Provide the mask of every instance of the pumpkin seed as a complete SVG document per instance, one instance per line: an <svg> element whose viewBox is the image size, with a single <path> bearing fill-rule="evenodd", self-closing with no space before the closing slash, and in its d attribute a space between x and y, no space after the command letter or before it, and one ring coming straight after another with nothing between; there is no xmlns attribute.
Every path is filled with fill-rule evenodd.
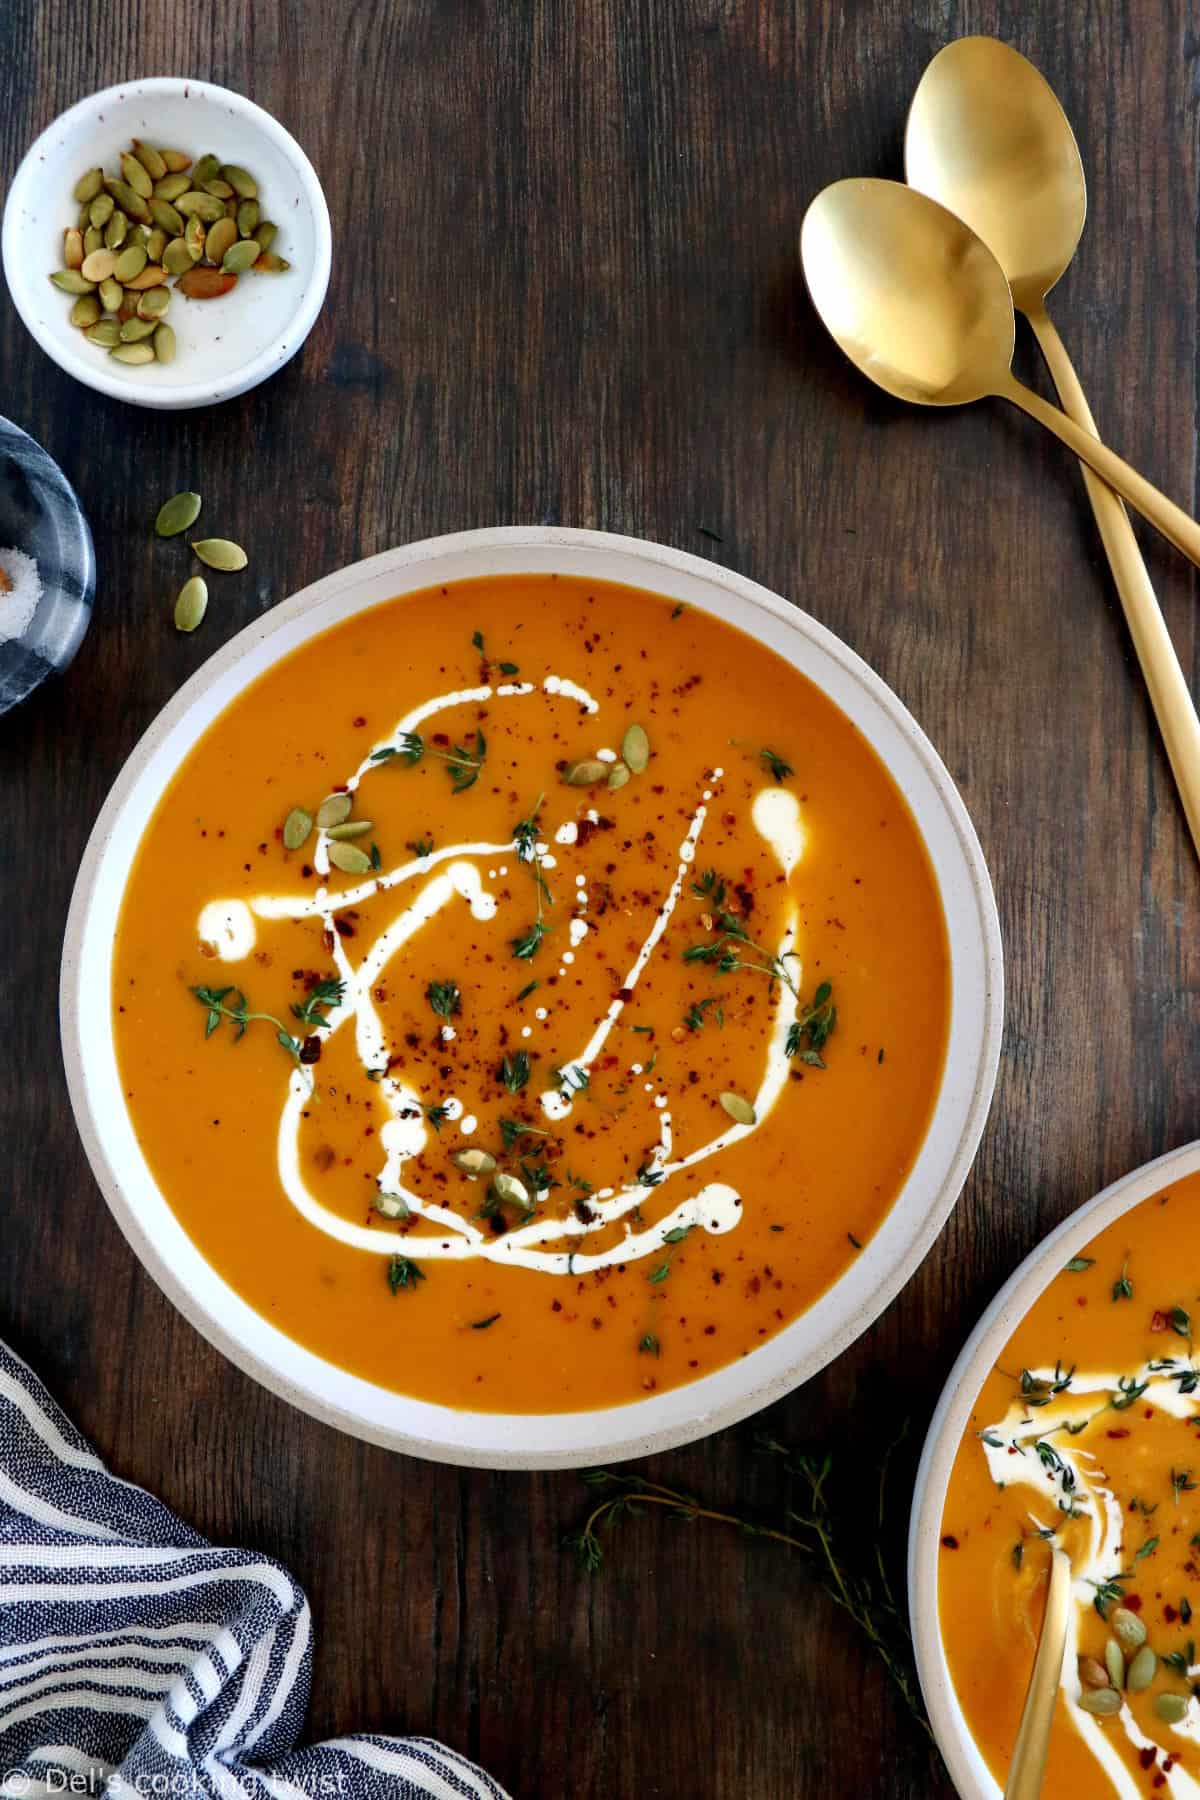
<svg viewBox="0 0 1200 1800"><path fill-rule="evenodd" d="M205 248L207 259L219 265L226 253L237 240L237 227L235 221L223 217L213 225L207 235Z"/></svg>
<svg viewBox="0 0 1200 1800"><path fill-rule="evenodd" d="M193 264L199 262L204 252L206 234L203 222L196 216L188 219L184 234L184 240Z"/></svg>
<svg viewBox="0 0 1200 1800"><path fill-rule="evenodd" d="M179 631L189 633L196 629L202 621L207 609L208 599L207 585L202 577L191 577L182 587L177 598L174 611L174 624Z"/></svg>
<svg viewBox="0 0 1200 1800"><path fill-rule="evenodd" d="M164 200L152 197L148 203L153 222L172 238L181 235L184 229L184 220L175 207Z"/></svg>
<svg viewBox="0 0 1200 1800"><path fill-rule="evenodd" d="M179 279L177 287L188 299L209 300L220 297L231 291L236 285L238 277L209 267L194 267Z"/></svg>
<svg viewBox="0 0 1200 1800"><path fill-rule="evenodd" d="M193 260L183 237L178 237L167 243L162 256L162 264L169 274L177 276L182 274L192 267Z"/></svg>
<svg viewBox="0 0 1200 1800"><path fill-rule="evenodd" d="M120 326L120 342L125 343L137 343L152 336L157 326L157 320L145 320L135 316Z"/></svg>
<svg viewBox="0 0 1200 1800"><path fill-rule="evenodd" d="M71 324L81 329L86 329L99 321L102 309L99 299L93 294L80 296L72 306L69 317Z"/></svg>
<svg viewBox="0 0 1200 1800"><path fill-rule="evenodd" d="M155 147L135 138L133 142L134 154L153 181L160 179L167 175L167 165L161 154Z"/></svg>
<svg viewBox="0 0 1200 1800"><path fill-rule="evenodd" d="M224 216L224 204L210 194L194 189L180 196L175 203L176 210L186 217L196 217L207 223L212 223Z"/></svg>
<svg viewBox="0 0 1200 1800"><path fill-rule="evenodd" d="M563 773L563 779L566 784L574 786L590 786L607 779L610 772L610 765L598 759L585 759L568 766Z"/></svg>
<svg viewBox="0 0 1200 1800"><path fill-rule="evenodd" d="M127 248L136 244L146 248L149 238L149 232L147 226L142 223L136 223L129 228L125 242Z"/></svg>
<svg viewBox="0 0 1200 1800"><path fill-rule="evenodd" d="M161 506L154 523L155 534L161 537L174 536L189 528L201 512L202 500L200 494L185 490L173 496Z"/></svg>
<svg viewBox="0 0 1200 1800"><path fill-rule="evenodd" d="M123 288L114 276L100 284L99 295L102 304L106 312L114 313L118 311L124 298Z"/></svg>
<svg viewBox="0 0 1200 1800"><path fill-rule="evenodd" d="M290 811L284 823L282 835L284 847L289 851L299 850L307 840L313 829L313 818L304 808L296 807Z"/></svg>
<svg viewBox="0 0 1200 1800"><path fill-rule="evenodd" d="M719 1097L721 1106L736 1123L748 1126L756 1124L757 1118L755 1109L751 1103L736 1093L725 1091Z"/></svg>
<svg viewBox="0 0 1200 1800"><path fill-rule="evenodd" d="M138 294L151 287L164 284L168 278L164 268L158 264L148 263L141 273L124 283L127 293Z"/></svg>
<svg viewBox="0 0 1200 1800"><path fill-rule="evenodd" d="M225 216L236 221L237 210L239 202L236 197L231 195L225 202L224 206Z"/></svg>
<svg viewBox="0 0 1200 1800"><path fill-rule="evenodd" d="M1186 1697L1173 1693L1160 1693L1154 1699L1154 1710L1159 1719L1168 1724L1180 1724L1187 1715L1189 1703Z"/></svg>
<svg viewBox="0 0 1200 1800"><path fill-rule="evenodd" d="M159 227L154 227L147 236L146 247L149 260L152 264L160 264L168 240L166 232Z"/></svg>
<svg viewBox="0 0 1200 1800"><path fill-rule="evenodd" d="M92 343L107 349L114 349L120 342L120 323L114 318L103 318L85 331L85 335Z"/></svg>
<svg viewBox="0 0 1200 1800"><path fill-rule="evenodd" d="M104 229L104 244L107 249L117 251L125 241L129 230L129 223L125 214L116 208Z"/></svg>
<svg viewBox="0 0 1200 1800"><path fill-rule="evenodd" d="M1105 1648L1105 1663L1109 1679L1113 1687L1119 1689L1123 1687L1125 1678L1125 1665L1124 1656L1120 1646L1115 1638L1109 1636Z"/></svg>
<svg viewBox="0 0 1200 1800"><path fill-rule="evenodd" d="M242 199L256 199L258 194L257 184L253 177L243 168L237 165L224 165L220 172L224 179Z"/></svg>
<svg viewBox="0 0 1200 1800"><path fill-rule="evenodd" d="M348 819L353 807L353 800L351 794L339 792L327 796L321 803L316 814L316 825L323 830L327 830L342 823Z"/></svg>
<svg viewBox="0 0 1200 1800"><path fill-rule="evenodd" d="M527 1207L529 1203L529 1193L524 1184L517 1178L507 1173L502 1172L495 1175L492 1182L492 1190L498 1199L505 1203Z"/></svg>
<svg viewBox="0 0 1200 1800"><path fill-rule="evenodd" d="M91 223L90 216L90 205L86 205L81 208L76 222L76 226L81 232L89 228Z"/></svg>
<svg viewBox="0 0 1200 1800"><path fill-rule="evenodd" d="M326 834L329 839L335 841L346 841L362 837L374 829L374 822L370 820L352 820L329 828Z"/></svg>
<svg viewBox="0 0 1200 1800"><path fill-rule="evenodd" d="M1113 1633L1121 1646L1126 1652L1137 1649L1147 1640L1147 1629L1141 1618L1135 1613L1124 1607L1118 1607L1113 1612L1109 1620Z"/></svg>
<svg viewBox="0 0 1200 1800"><path fill-rule="evenodd" d="M452 1153L451 1160L458 1169L472 1178L491 1173L496 1167L496 1158L490 1153L480 1148L469 1148Z"/></svg>
<svg viewBox="0 0 1200 1800"><path fill-rule="evenodd" d="M80 270L86 280L98 284L115 274L116 255L110 250L101 248L86 256Z"/></svg>
<svg viewBox="0 0 1200 1800"><path fill-rule="evenodd" d="M136 316L137 303L138 295L131 293L124 293L117 311L117 316L121 324Z"/></svg>
<svg viewBox="0 0 1200 1800"><path fill-rule="evenodd" d="M180 151L162 147L160 154L168 171L174 175L190 169L192 158L188 155Z"/></svg>
<svg viewBox="0 0 1200 1800"><path fill-rule="evenodd" d="M76 228L70 228L64 232L64 249L63 258L64 266L69 270L78 270L82 264L85 252L82 232Z"/></svg>
<svg viewBox="0 0 1200 1800"><path fill-rule="evenodd" d="M183 173L169 173L154 185L154 196L170 205L182 194L190 190L192 185L191 178Z"/></svg>
<svg viewBox="0 0 1200 1800"><path fill-rule="evenodd" d="M411 1218L411 1210L402 1196L386 1192L381 1190L372 1204L375 1211L388 1218Z"/></svg>
<svg viewBox="0 0 1200 1800"><path fill-rule="evenodd" d="M238 572L247 566L248 558L242 547L228 540L213 538L193 542L191 548L199 559L212 568L227 572Z"/></svg>
<svg viewBox="0 0 1200 1800"><path fill-rule="evenodd" d="M257 200L247 199L241 201L237 208L236 219L239 235L243 238L253 238L258 225L260 208Z"/></svg>
<svg viewBox="0 0 1200 1800"><path fill-rule="evenodd" d="M116 209L114 199L108 192L96 195L89 208L89 223L93 228L100 229L104 228Z"/></svg>
<svg viewBox="0 0 1200 1800"><path fill-rule="evenodd" d="M222 272L237 275L247 272L255 263L261 255L259 247L252 239L237 241L227 250L222 259L221 266ZM226 221L233 226L236 235L236 224L232 221Z"/></svg>
<svg viewBox="0 0 1200 1800"><path fill-rule="evenodd" d="M164 321L159 323L153 341L155 358L159 363L168 364L174 361L177 350L177 339L173 328Z"/></svg>
<svg viewBox="0 0 1200 1800"><path fill-rule="evenodd" d="M80 204L87 204L99 194L103 185L103 170L98 166L87 171L78 181L73 191L73 198Z"/></svg>
<svg viewBox="0 0 1200 1800"><path fill-rule="evenodd" d="M203 191L225 202L234 198L234 190L228 182L218 177L203 183Z"/></svg>
<svg viewBox="0 0 1200 1800"><path fill-rule="evenodd" d="M1085 1687L1096 1689L1110 1686L1108 1674L1103 1665L1090 1656L1082 1655L1078 1657L1078 1671L1081 1683Z"/></svg>
<svg viewBox="0 0 1200 1800"><path fill-rule="evenodd" d="M643 727L635 723L628 727L622 740L622 757L633 773L640 774L647 767L650 756L650 749L648 737Z"/></svg>
<svg viewBox="0 0 1200 1800"><path fill-rule="evenodd" d="M146 266L149 259L147 249L139 244L131 244L121 250L115 258L111 272L119 283L126 284L139 275Z"/></svg>
<svg viewBox="0 0 1200 1800"><path fill-rule="evenodd" d="M208 152L197 160L192 171L192 179L194 187L201 187L204 182L213 178L218 174L220 167L218 157Z"/></svg>
<svg viewBox="0 0 1200 1800"><path fill-rule="evenodd" d="M272 221L267 220L259 224L251 234L264 252L269 251L276 237L278 228Z"/></svg>
<svg viewBox="0 0 1200 1800"><path fill-rule="evenodd" d="M126 182L106 177L105 187L108 194L125 212L129 218L146 225L151 221L147 201Z"/></svg>
<svg viewBox="0 0 1200 1800"><path fill-rule="evenodd" d="M1141 1692L1150 1686L1157 1672L1158 1660L1153 1648L1147 1643L1138 1650L1128 1668L1126 1679L1126 1685L1129 1691L1134 1693Z"/></svg>
<svg viewBox="0 0 1200 1800"><path fill-rule="evenodd" d="M372 866L369 856L352 843L332 842L328 847L329 859L332 865L345 873L358 875L369 873Z"/></svg>
<svg viewBox="0 0 1200 1800"><path fill-rule="evenodd" d="M85 258L104 247L104 233L99 229L89 225L83 233L83 246Z"/></svg>
<svg viewBox="0 0 1200 1800"><path fill-rule="evenodd" d="M137 157L127 152L122 152L119 159L122 177L132 190L144 200L148 200L153 192L153 183L150 173Z"/></svg>
<svg viewBox="0 0 1200 1800"><path fill-rule="evenodd" d="M276 274L288 272L292 265L286 260L270 251L264 251L253 265L254 272L261 274Z"/></svg>
<svg viewBox="0 0 1200 1800"><path fill-rule="evenodd" d="M1095 1716L1102 1717L1113 1716L1120 1712L1122 1705L1122 1696L1111 1687L1100 1689L1086 1689L1081 1692L1078 1703L1081 1709Z"/></svg>
<svg viewBox="0 0 1200 1800"><path fill-rule="evenodd" d="M628 783L631 777L631 772L628 766L621 761L611 766L607 784L609 790L614 791L618 790Z"/></svg>
<svg viewBox="0 0 1200 1800"><path fill-rule="evenodd" d="M95 284L87 280L79 270L65 269L51 274L49 278L54 285L66 294L83 295L94 291Z"/></svg>
<svg viewBox="0 0 1200 1800"><path fill-rule="evenodd" d="M169 308L171 296L167 288L161 285L141 294L137 306L138 319L160 321Z"/></svg>
<svg viewBox="0 0 1200 1800"><path fill-rule="evenodd" d="M147 341L138 343L118 343L109 353L111 358L127 365L136 366L147 364L155 360L152 346Z"/></svg>

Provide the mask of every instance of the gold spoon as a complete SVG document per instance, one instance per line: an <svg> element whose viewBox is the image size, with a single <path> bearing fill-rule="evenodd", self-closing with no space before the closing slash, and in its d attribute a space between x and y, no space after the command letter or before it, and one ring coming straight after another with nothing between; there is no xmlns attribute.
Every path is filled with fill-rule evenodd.
<svg viewBox="0 0 1200 1800"><path fill-rule="evenodd" d="M1195 563L1200 563L1200 526L1094 436L1014 378L1010 366L1015 344L1015 316L1008 281L991 251L971 228L941 205L902 183L870 178L841 180L824 189L810 204L801 230L801 259L812 299L827 328L853 363L888 393L917 404L947 406L989 397L1005 398L1048 428Z"/></svg>
<svg viewBox="0 0 1200 1800"><path fill-rule="evenodd" d="M1078 244L1087 211L1084 173L1074 135L1057 98L1037 69L1015 50L991 37L966 37L946 46L930 63L915 93L906 128L905 159L908 182L961 217L988 244L1008 279L1016 308L1029 319L1067 414L1095 436L1096 425L1066 351L1045 307L1045 296L1065 272ZM1200 853L1200 721L1128 519L1114 493L1084 466L1083 476L1196 847Z"/></svg>
<svg viewBox="0 0 1200 1800"><path fill-rule="evenodd" d="M1039 1800L1042 1790L1050 1736L1062 1670L1070 1608L1071 1566L1068 1556L1059 1548L1052 1550L1051 1572L1041 1633L1005 1789L1005 1800Z"/></svg>

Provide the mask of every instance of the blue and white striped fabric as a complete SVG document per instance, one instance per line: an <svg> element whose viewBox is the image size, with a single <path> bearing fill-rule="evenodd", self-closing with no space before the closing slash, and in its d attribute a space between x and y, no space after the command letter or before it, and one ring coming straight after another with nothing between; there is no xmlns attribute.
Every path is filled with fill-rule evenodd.
<svg viewBox="0 0 1200 1800"><path fill-rule="evenodd" d="M503 1790L478 1768L429 1739L355 1735L299 1751L295 1747L306 1713L311 1670L311 1619L305 1595L280 1564L250 1552L213 1548L148 1493L111 1475L49 1397L33 1372L0 1343L0 1796L39 1796L50 1793L203 1797L224 1800L506 1800Z"/></svg>

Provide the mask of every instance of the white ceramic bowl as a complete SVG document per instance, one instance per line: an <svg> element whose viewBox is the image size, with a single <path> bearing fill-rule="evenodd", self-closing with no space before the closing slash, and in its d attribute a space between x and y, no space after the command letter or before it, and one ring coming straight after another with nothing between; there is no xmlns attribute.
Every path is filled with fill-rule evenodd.
<svg viewBox="0 0 1200 1800"><path fill-rule="evenodd" d="M915 1485L908 1552L909 1609L920 1680L935 1737L962 1800L1002 1800L1002 1792L972 1737L954 1689L941 1636L938 1613L939 1552L945 1499L954 1460L983 1382L1021 1320L1067 1262L1111 1224L1150 1197L1200 1169L1200 1139L1147 1164L1111 1185L1050 1233L1025 1260L987 1308L953 1367L930 1424Z"/></svg>
<svg viewBox="0 0 1200 1800"><path fill-rule="evenodd" d="M997 1069L1002 1018L1002 957L993 893L977 839L949 776L928 741L896 697L853 653L807 615L755 584L697 557L638 540L560 528L505 528L461 533L394 550L322 579L240 633L175 695L136 748L103 808L80 868L67 928L61 994L66 1069L76 1117L93 1169L117 1220L152 1275L196 1327L244 1369L310 1413L373 1441L441 1460L498 1467L575 1466L643 1454L702 1436L776 1400L835 1357L880 1314L927 1252L962 1187L985 1120ZM335 1367L287 1338L226 1285L186 1234L155 1184L130 1124L115 1063L110 998L113 941L127 873L142 832L170 775L211 721L266 668L326 628L391 596L468 577L550 571L638 586L716 615L752 634L806 674L852 719L887 765L916 817L936 871L949 932L953 995L946 1070L932 1122L909 1177L888 1217L846 1274L805 1314L749 1356L686 1386L607 1409L549 1416L462 1412L395 1394Z"/></svg>
<svg viewBox="0 0 1200 1800"><path fill-rule="evenodd" d="M256 104L225 88L182 78L156 78L120 84L80 101L45 130L25 156L9 190L0 238L5 276L17 311L42 349L69 374L98 391L147 407L177 411L207 405L241 394L268 378L300 350L320 311L328 284L331 260L330 221L322 189L309 159L287 131ZM92 166L116 173L118 155L135 138L200 155L209 151L249 169L259 183L263 213L280 227L273 248L293 265L287 274L244 276L232 294L213 301L191 301L173 294L169 317L178 339L177 359L169 365L124 366L87 341L69 321L71 298L52 286L48 275L62 267L63 232L79 215L71 194L78 180Z"/></svg>

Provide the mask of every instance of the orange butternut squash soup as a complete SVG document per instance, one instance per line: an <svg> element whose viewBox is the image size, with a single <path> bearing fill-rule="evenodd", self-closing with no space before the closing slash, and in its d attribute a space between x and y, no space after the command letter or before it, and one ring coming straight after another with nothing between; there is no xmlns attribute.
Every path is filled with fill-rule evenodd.
<svg viewBox="0 0 1200 1800"><path fill-rule="evenodd" d="M229 1283L284 1332L336 1364L395 1390L459 1407L536 1412L598 1407L674 1387L747 1355L809 1306L860 1252L892 1205L924 1136L941 1078L949 1010L948 946L935 878L911 814L873 750L832 703L774 653L712 617L627 588L543 576L472 581L401 598L351 618L283 660L234 701L185 759L147 830L128 883L115 953L116 1042L127 1102L148 1163L187 1231Z"/></svg>
<svg viewBox="0 0 1200 1800"><path fill-rule="evenodd" d="M953 1469L944 1515L940 1573L940 1620L952 1677L973 1736L1002 1788L1027 1687L1049 1578L1047 1544L1058 1542L1073 1560L1074 1601L1045 1792L1086 1796L1200 1795L1200 1372L1194 1333L1200 1329L1200 1267L1194 1252L1200 1197L1199 1175L1187 1178L1117 1221L1066 1267L1026 1316L986 1381Z"/></svg>

